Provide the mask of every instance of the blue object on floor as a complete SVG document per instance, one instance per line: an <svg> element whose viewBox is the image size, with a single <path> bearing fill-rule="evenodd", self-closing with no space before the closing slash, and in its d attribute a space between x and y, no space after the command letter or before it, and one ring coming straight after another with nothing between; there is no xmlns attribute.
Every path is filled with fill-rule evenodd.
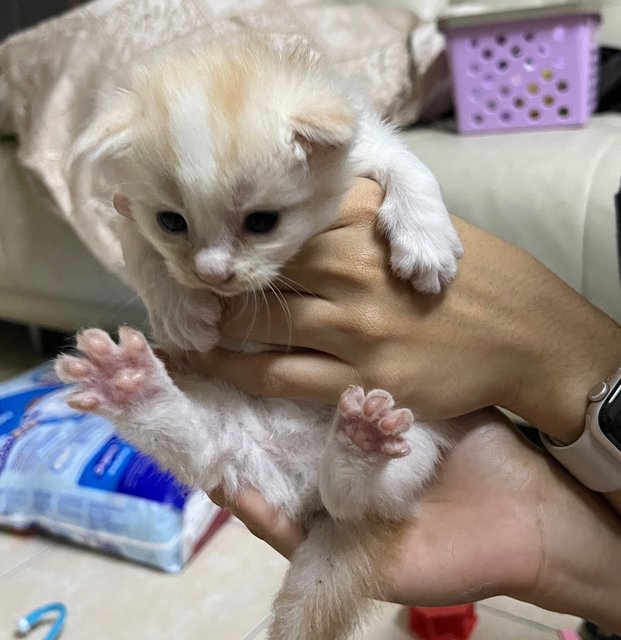
<svg viewBox="0 0 621 640"><path fill-rule="evenodd" d="M17 625L17 631L19 635L25 635L29 633L31 629L43 621L44 617L51 613L58 614L52 625L48 633L42 640L56 640L61 634L66 618L67 610L65 605L58 602L54 602L42 606L30 612L18 620Z"/></svg>

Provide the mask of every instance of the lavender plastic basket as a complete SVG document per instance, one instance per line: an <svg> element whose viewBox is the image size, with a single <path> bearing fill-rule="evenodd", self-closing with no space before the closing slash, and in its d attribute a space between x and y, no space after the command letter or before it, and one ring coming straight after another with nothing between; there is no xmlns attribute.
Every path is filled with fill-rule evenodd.
<svg viewBox="0 0 621 640"><path fill-rule="evenodd" d="M573 12L549 15L549 13L569 11L567 6L535 11L518 11L445 19L440 24L446 35L451 68L458 129L462 133L471 133L545 127L573 126L586 124L596 105L598 74L598 50L597 41L600 19L596 12L586 12L584 4L573 6Z"/></svg>

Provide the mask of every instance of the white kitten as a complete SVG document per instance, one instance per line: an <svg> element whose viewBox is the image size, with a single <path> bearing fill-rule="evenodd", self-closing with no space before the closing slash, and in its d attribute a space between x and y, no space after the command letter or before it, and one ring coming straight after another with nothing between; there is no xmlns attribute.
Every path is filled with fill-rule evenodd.
<svg viewBox="0 0 621 640"><path fill-rule="evenodd" d="M77 144L76 155L112 159L123 167L129 180L114 199L129 278L146 303L157 343L170 351L207 350L217 344L220 297L265 289L306 241L337 219L339 202L354 176L374 177L387 191L378 224L389 239L393 271L422 291L435 294L454 277L461 247L432 174L344 82L305 52L282 53L251 39L242 42L220 43L188 55L172 57L137 71L127 89L109 98L101 114ZM333 408L246 396L220 380L198 380L186 374L172 379L140 333L122 327L118 345L96 328L81 332L76 342L84 357L61 356L56 367L61 378L80 383L71 406L103 414L114 421L122 434L185 481L209 491L220 484L230 496L249 484L309 529L308 539L293 556L291 566L274 607L275 618L269 637L273 640L337 639L345 637L356 623L363 602L382 593L384 568L396 548L397 520L409 517L449 442L446 425L415 423L410 409L396 409L388 391L349 388L342 396L335 418Z"/></svg>

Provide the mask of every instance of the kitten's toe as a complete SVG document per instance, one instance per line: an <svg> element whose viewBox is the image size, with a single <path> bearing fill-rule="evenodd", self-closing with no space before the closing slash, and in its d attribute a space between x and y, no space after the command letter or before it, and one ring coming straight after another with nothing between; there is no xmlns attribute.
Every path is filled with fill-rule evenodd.
<svg viewBox="0 0 621 640"><path fill-rule="evenodd" d="M411 278L410 281L414 289L424 294L431 295L438 295L442 290L443 284L448 284L450 280L443 282L438 271L432 268L419 268Z"/></svg>
<svg viewBox="0 0 621 640"><path fill-rule="evenodd" d="M372 421L377 420L395 406L395 402L391 394L384 390L380 389L376 389L369 392L364 398L362 409L365 419Z"/></svg>
<svg viewBox="0 0 621 640"><path fill-rule="evenodd" d="M414 417L411 410L404 408L388 412L385 416L380 419L378 423L378 430L385 435L397 435L405 432L413 425Z"/></svg>
<svg viewBox="0 0 621 640"><path fill-rule="evenodd" d="M367 394L359 387L352 387L344 393L339 404L335 427L337 440L348 450L357 455L374 456L378 458L393 458L402 457L410 453L410 446L403 436L413 423L413 413L408 409L394 409L395 402L391 394L383 390L373 390Z"/></svg>
<svg viewBox="0 0 621 640"><path fill-rule="evenodd" d="M55 371L60 380L66 383L72 383L88 377L93 374L93 369L89 362L83 358L63 354L57 358L55 365Z"/></svg>
<svg viewBox="0 0 621 640"><path fill-rule="evenodd" d="M422 233L415 238L404 237L391 242L391 270L400 278L410 282L414 288L424 294L437 295L456 278L458 267L458 260L463 256L463 250L460 239L454 230L441 229Z"/></svg>
<svg viewBox="0 0 621 640"><path fill-rule="evenodd" d="M119 346L128 356L141 357L145 356L149 350L149 346L145 337L141 332L126 326L124 326L119 328Z"/></svg>
<svg viewBox="0 0 621 640"><path fill-rule="evenodd" d="M79 350L92 361L97 362L102 362L108 360L117 353L118 349L117 345L107 333L98 329L88 329L81 332L77 335L76 343Z"/></svg>
<svg viewBox="0 0 621 640"><path fill-rule="evenodd" d="M365 399L365 394L363 388L359 386L350 386L341 396L337 408L339 413L347 419L350 419L359 415L362 409L363 403Z"/></svg>

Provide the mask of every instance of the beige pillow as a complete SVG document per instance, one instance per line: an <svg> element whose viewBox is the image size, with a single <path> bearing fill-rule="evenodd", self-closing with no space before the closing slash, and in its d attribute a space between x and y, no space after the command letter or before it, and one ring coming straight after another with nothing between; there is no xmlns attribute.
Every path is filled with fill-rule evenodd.
<svg viewBox="0 0 621 640"><path fill-rule="evenodd" d="M310 0L98 0L12 37L0 47L0 102L0 114L4 113L3 126L8 126L7 103L19 141L19 160L37 179L54 210L67 220L95 255L112 270L122 275L123 259L111 223L110 197L116 178L103 168L77 163L68 173L65 163L73 141L92 117L96 97L110 91L127 68L153 53L245 29L256 29L281 39L301 39L332 60L345 75L357 78L366 88L377 109L400 126L443 111L448 105L448 77L442 53L442 40L433 27L419 20L413 13L397 9L382 10L361 5L354 6Z"/></svg>

